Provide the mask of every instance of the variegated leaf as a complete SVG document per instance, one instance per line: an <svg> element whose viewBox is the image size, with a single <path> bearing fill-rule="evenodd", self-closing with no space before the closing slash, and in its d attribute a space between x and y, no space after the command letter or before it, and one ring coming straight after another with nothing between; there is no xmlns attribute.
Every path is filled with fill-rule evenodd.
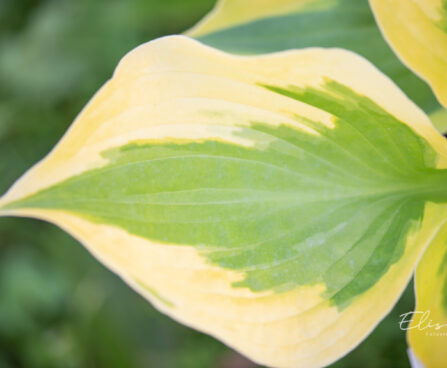
<svg viewBox="0 0 447 368"><path fill-rule="evenodd" d="M447 0L369 0L377 20L386 38L403 62L411 68L431 85L439 101L446 107L447 101Z"/></svg>
<svg viewBox="0 0 447 368"><path fill-rule="evenodd" d="M275 367L317 367L331 363L355 347L389 311L405 287L423 250L445 220L447 148L443 137L435 131L426 115L368 61L346 50L307 49L253 57L228 55L180 35L159 39L136 48L120 62L112 79L96 94L55 149L25 175L0 200L0 214L40 218L55 223L77 238L99 259L165 313L186 324L217 337L259 363Z"/></svg>

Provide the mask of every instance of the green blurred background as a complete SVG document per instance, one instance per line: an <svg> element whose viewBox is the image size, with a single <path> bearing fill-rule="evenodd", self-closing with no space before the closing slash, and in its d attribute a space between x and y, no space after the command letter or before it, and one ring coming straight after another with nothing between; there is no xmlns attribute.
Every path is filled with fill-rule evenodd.
<svg viewBox="0 0 447 368"><path fill-rule="evenodd" d="M185 327L162 315L94 259L81 245L56 227L36 220L0 218L0 368L24 367L29 368L121 368L125 367L190 368L248 368L256 366L214 339ZM22 173L51 149L89 98L110 76L116 64L125 53L141 43L166 34L180 33L194 24L214 5L212 0L0 0L0 193L4 192ZM396 368L409 366L404 333L398 329L399 314L411 311L413 304L411 284L400 302L369 338L333 367Z"/></svg>

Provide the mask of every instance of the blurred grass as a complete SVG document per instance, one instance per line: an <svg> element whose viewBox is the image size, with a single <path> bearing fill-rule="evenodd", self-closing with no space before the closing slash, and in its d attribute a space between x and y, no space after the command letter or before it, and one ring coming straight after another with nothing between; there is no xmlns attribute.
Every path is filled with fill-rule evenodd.
<svg viewBox="0 0 447 368"><path fill-rule="evenodd" d="M54 226L36 220L0 218L0 368L126 368L130 367L185 368L249 368L255 366L212 338L182 326L161 314L95 260L80 244ZM51 149L89 98L110 76L119 59L127 52L139 44L163 35L183 32L202 17L214 5L212 0L0 0L0 192L4 192L22 173ZM398 329L399 314L411 310L413 303L412 290L408 289L392 313L361 346L333 367L396 368L408 366L404 333Z"/></svg>

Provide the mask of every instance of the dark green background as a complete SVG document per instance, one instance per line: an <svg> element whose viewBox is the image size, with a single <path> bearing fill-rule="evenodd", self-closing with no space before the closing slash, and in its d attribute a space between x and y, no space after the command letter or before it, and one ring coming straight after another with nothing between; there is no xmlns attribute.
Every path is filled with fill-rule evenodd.
<svg viewBox="0 0 447 368"><path fill-rule="evenodd" d="M56 227L39 221L24 219L0 218L0 367L53 368L94 368L150 367L163 368L247 368L256 366L213 339L183 326L162 315L98 262L78 243ZM180 33L195 23L213 6L212 0L0 0L0 193L4 192L22 173L51 149L89 98L110 76L119 59L128 51L141 43L166 34ZM399 314L410 311L414 303L410 287L392 313L359 348L337 363L333 367L408 367L404 333L398 328Z"/></svg>

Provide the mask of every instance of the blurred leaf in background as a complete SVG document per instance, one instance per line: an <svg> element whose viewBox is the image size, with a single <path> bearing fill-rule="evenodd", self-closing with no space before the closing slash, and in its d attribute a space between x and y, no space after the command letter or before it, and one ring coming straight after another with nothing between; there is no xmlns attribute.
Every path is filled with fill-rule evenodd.
<svg viewBox="0 0 447 368"><path fill-rule="evenodd" d="M2 218L0 222L0 368L72 368L120 368L124 367L191 368L252 368L256 366L212 338L182 326L157 311L98 262L76 241L54 226L34 220ZM23 172L50 150L94 92L109 78L120 58L137 45L166 34L180 33L194 24L214 5L212 0L0 0L0 192L4 192ZM408 288L402 300L373 334L352 353L337 363L334 367L408 367L404 332L398 329L399 314L413 310L412 290Z"/></svg>

